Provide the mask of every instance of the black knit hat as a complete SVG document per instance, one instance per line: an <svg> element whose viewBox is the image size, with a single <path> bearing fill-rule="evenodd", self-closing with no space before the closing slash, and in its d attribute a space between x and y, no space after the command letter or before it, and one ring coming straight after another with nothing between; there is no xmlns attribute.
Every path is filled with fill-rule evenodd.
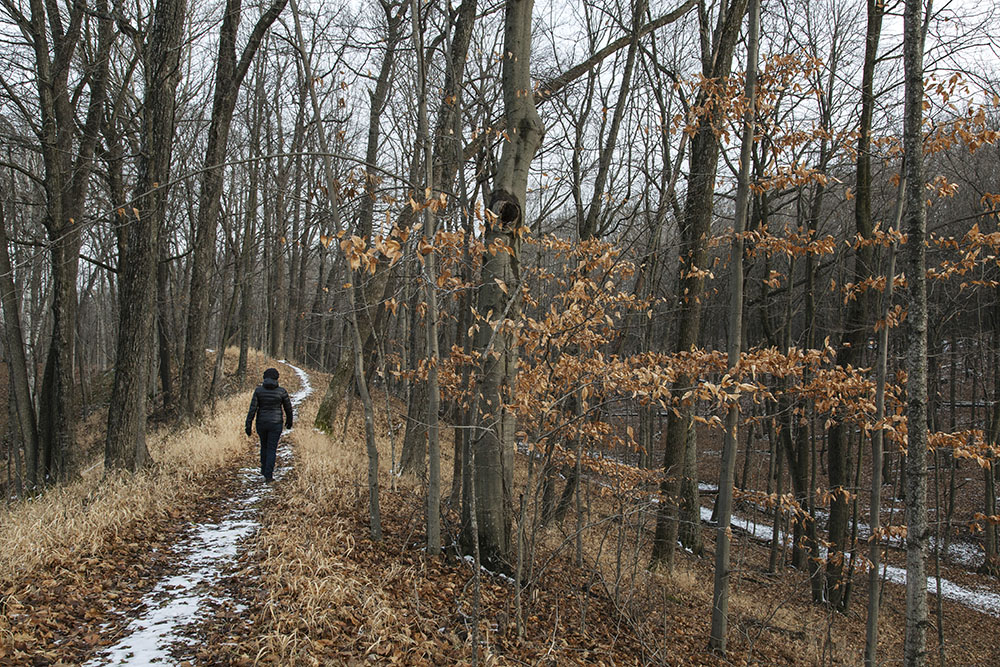
<svg viewBox="0 0 1000 667"><path fill-rule="evenodd" d="M276 381L279 379L279 373L277 369L273 368L269 368L263 372L263 379L272 379Z"/></svg>

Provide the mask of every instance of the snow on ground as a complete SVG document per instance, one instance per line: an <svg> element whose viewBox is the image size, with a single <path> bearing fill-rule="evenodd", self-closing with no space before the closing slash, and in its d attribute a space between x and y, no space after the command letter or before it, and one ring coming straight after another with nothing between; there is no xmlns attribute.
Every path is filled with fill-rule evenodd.
<svg viewBox="0 0 1000 667"><path fill-rule="evenodd" d="M233 501L231 509L220 522L195 525L192 535L172 548L178 559L177 573L160 581L138 607L144 611L128 624L118 642L87 663L86 667L111 664L118 665L142 665L173 664L170 647L191 642L180 631L184 627L196 621L208 603L217 604L226 601L210 594L212 586L235 560L240 542L259 530L259 505L262 498L273 491L273 487L264 484L256 464L239 470L243 492ZM302 387L290 397L294 408L299 405L314 391L304 370L282 360L299 378ZM286 440L282 439L277 458L284 464L276 468L274 478L278 482L292 466L292 456Z"/></svg>
<svg viewBox="0 0 1000 667"><path fill-rule="evenodd" d="M991 616L1000 617L1000 594L985 587L966 587L941 578L941 594L943 598L954 601ZM741 529L756 538L765 541L771 541L773 534L771 526L757 523L756 521L733 515L731 525ZM882 569L886 579L896 584L905 585L906 579L906 569L893 566L883 565ZM700 516L705 521L711 521L712 511L711 507L701 507ZM937 594L937 579L929 576L927 585L928 591Z"/></svg>
<svg viewBox="0 0 1000 667"><path fill-rule="evenodd" d="M984 563L984 554L981 546L977 543L954 538L948 546L947 553L942 553L942 558L972 571L976 571ZM871 537L871 530L868 524L859 521L858 526L859 540L866 541ZM889 512L889 522L893 521L896 514L904 514L904 507L891 507L882 509L883 513ZM897 536L889 536L889 544L901 549L905 548L902 537ZM928 549L931 554L937 547L937 538L932 535L928 539ZM816 519L827 520L830 512L823 510L815 510ZM754 506L759 510L766 513L771 512L755 504ZM704 486L712 486L712 490L718 490L716 486L699 484L700 489ZM905 523L905 517L901 516L897 524ZM934 514L934 508L929 508L929 514ZM883 527L888 524L884 520Z"/></svg>
<svg viewBox="0 0 1000 667"><path fill-rule="evenodd" d="M308 374L300 368L293 365L284 360L278 362L285 364L297 375L300 381L301 388L290 396L292 404L296 407L304 401L314 390L310 383Z"/></svg>

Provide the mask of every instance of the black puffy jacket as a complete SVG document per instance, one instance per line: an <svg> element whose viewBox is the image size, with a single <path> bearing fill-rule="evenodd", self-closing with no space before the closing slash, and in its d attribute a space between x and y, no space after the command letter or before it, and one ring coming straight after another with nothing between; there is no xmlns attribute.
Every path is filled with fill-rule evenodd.
<svg viewBox="0 0 1000 667"><path fill-rule="evenodd" d="M276 380L269 378L265 378L262 384L255 389L246 420L246 427L248 431L255 416L256 416L258 431L264 426L271 428L275 426L280 427L282 422L282 411L284 411L285 429L292 428L293 412L291 402L287 391L278 385Z"/></svg>

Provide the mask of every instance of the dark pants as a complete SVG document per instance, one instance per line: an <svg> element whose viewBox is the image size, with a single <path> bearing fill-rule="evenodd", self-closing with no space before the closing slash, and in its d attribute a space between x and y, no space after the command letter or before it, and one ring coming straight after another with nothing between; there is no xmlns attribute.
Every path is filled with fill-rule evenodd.
<svg viewBox="0 0 1000 667"><path fill-rule="evenodd" d="M260 456L261 462L261 472L264 477L269 480L272 478L275 464L277 444L282 430L281 424L270 425L257 423L257 430L261 444Z"/></svg>

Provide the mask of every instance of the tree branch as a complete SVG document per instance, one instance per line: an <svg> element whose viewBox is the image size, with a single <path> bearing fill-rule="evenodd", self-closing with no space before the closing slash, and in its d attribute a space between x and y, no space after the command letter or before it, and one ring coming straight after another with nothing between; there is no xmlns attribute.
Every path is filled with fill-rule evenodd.
<svg viewBox="0 0 1000 667"><path fill-rule="evenodd" d="M592 69L605 59L629 44L635 35L630 33L609 44L584 61L572 67L567 71L540 85L534 95L536 106L543 103L561 91L578 78ZM638 30L637 35L639 39L648 34L683 17L690 9L696 6L698 0L688 0L683 4L671 12L648 23ZM484 132L467 144L463 152L464 159L471 159L485 143L490 133ZM505 119L499 118L491 126L497 137L506 126Z"/></svg>
<svg viewBox="0 0 1000 667"><path fill-rule="evenodd" d="M259 18L243 51L235 73L235 87L239 87L243 80L258 48L267 31L283 10L288 0L274 0L265 13Z"/></svg>

